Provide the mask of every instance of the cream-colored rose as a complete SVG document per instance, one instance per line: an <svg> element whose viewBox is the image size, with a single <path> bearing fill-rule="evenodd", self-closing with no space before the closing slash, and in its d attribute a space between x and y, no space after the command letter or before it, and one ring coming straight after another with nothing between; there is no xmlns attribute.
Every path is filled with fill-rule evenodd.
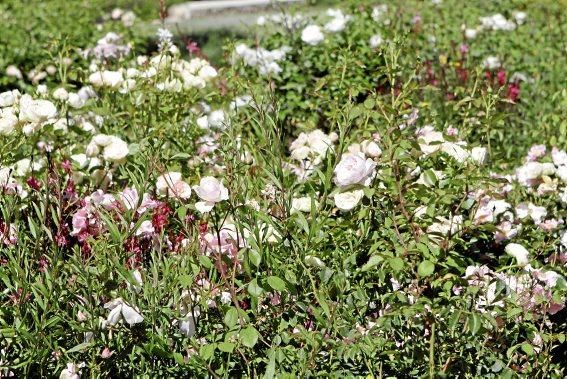
<svg viewBox="0 0 567 379"><path fill-rule="evenodd" d="M359 189L360 190L355 190L338 193L334 195L335 204L340 210L344 211L348 211L356 207L362 199L364 195L364 191Z"/></svg>

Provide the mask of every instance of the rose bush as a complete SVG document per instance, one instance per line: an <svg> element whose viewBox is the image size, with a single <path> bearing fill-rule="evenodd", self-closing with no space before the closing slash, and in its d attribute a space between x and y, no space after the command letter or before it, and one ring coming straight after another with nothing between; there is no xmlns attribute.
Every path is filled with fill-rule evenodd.
<svg viewBox="0 0 567 379"><path fill-rule="evenodd" d="M100 28L89 25L82 37L59 47L57 61L38 51L3 54L0 101L0 376L121 377L245 376L298 377L323 375L415 377L564 377L566 368L567 170L565 67L560 64L563 14L555 2L458 2L448 0L377 4L358 2L312 16L306 13L263 16L249 41L227 41L225 60L215 68L194 44L178 46L164 23L158 31L156 51L141 51L132 15L123 9L106 15ZM22 9L18 3L9 2L0 9Z"/></svg>

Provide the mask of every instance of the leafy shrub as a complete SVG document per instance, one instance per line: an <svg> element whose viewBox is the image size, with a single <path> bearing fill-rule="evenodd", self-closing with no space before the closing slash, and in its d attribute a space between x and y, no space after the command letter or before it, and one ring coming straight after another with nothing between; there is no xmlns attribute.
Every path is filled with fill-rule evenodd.
<svg viewBox="0 0 567 379"><path fill-rule="evenodd" d="M564 68L552 61L560 58L561 16L557 5L524 3L483 5L474 2L460 8L436 1L380 6L362 4L312 17L287 15L265 19L255 40L228 42L225 64L215 69L201 57L197 46L190 46L187 59L172 42L170 31L158 31L158 52L140 57L132 30L91 30L56 54L82 49L70 62L26 53L31 69L52 62L58 73L37 85L25 82L26 95L17 90L0 93L0 284L0 374L72 377L76 375L111 376L237 376L298 377L322 375L421 377L563 377L565 368L565 340L567 163L565 123L562 116ZM524 45L529 36L537 53L527 54Z"/></svg>

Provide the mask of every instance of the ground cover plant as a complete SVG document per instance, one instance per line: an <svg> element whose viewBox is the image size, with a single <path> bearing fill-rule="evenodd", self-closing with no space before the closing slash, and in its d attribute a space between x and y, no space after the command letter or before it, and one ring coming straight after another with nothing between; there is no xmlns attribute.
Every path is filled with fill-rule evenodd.
<svg viewBox="0 0 567 379"><path fill-rule="evenodd" d="M356 2L310 16L297 12L259 18L248 39L225 41L223 62L213 67L198 45L162 26L150 43L136 34L139 9L109 9L91 26L90 16L77 23L80 32L42 52L43 36L25 50L3 52L0 101L0 377L301 377L324 376L371 377L564 377L566 369L567 173L567 140L565 72L565 19L562 2L435 1ZM16 1L0 8L12 25L25 25L26 14Z"/></svg>

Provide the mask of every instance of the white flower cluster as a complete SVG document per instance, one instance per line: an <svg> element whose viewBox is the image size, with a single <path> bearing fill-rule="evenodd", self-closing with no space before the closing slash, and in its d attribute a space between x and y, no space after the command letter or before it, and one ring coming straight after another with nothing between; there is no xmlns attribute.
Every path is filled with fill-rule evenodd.
<svg viewBox="0 0 567 379"><path fill-rule="evenodd" d="M307 133L302 132L290 146L291 158L298 163L285 165L297 175L300 180L305 180L323 160L326 156L329 150L333 150L333 143L338 139L338 135L335 133L326 134L322 131L318 129Z"/></svg>
<svg viewBox="0 0 567 379"><path fill-rule="evenodd" d="M178 172L169 172L162 175L157 178L156 187L156 191L158 195L164 196L168 196L181 199L186 199L190 198L191 194L191 186L186 182L182 180L182 174Z"/></svg>
<svg viewBox="0 0 567 379"><path fill-rule="evenodd" d="M217 110L211 111L206 112L206 114L198 118L196 122L199 128L206 130L207 129L217 129L224 130L229 123L228 117L222 108Z"/></svg>
<svg viewBox="0 0 567 379"><path fill-rule="evenodd" d="M312 24L307 26L302 30L301 37L302 41L309 45L313 46L317 45L325 39L325 37L321 30L321 28L317 25Z"/></svg>
<svg viewBox="0 0 567 379"><path fill-rule="evenodd" d="M369 40L369 44L371 48L376 48L382 44L383 42L383 37L380 35L382 34L375 34L371 36Z"/></svg>
<svg viewBox="0 0 567 379"><path fill-rule="evenodd" d="M388 7L386 4L382 4L374 7L373 7L371 15L372 19L377 22L381 22L387 25L390 23L390 19L384 19L384 17L387 13L388 11Z"/></svg>
<svg viewBox="0 0 567 379"><path fill-rule="evenodd" d="M503 15L498 13L493 15L484 17L480 17L481 24L480 29L485 30L503 30L508 31L516 29L516 23L512 21L506 19Z"/></svg>
<svg viewBox="0 0 567 379"><path fill-rule="evenodd" d="M278 49L269 50L259 47L256 49L251 48L244 44L238 44L235 49L236 54L243 60L245 64L251 67L257 67L259 75L266 75L274 73L276 74L281 72L282 68L278 63L286 58L286 54L291 50L290 47L284 46Z"/></svg>
<svg viewBox="0 0 567 379"><path fill-rule="evenodd" d="M97 45L93 48L86 51L86 55L91 55L100 60L117 59L125 56L129 54L131 50L130 44L123 44L121 36L113 32L109 32L102 38L97 41Z"/></svg>
<svg viewBox="0 0 567 379"><path fill-rule="evenodd" d="M417 137L420 148L424 155L429 155L434 153L440 151L448 155L460 163L471 161L478 165L486 164L487 156L487 149L483 147L475 147L469 151L466 149L467 143L463 141L451 142L445 140L442 132L437 131L431 126L425 126L417 130Z"/></svg>
<svg viewBox="0 0 567 379"><path fill-rule="evenodd" d="M362 199L364 195L363 187L369 187L376 174L376 163L374 159L378 158L382 152L375 140L366 140L359 144L349 145L348 152L342 155L341 159L334 169L334 182L338 188L338 192L334 194L335 205L342 211L347 211L352 209L357 206Z"/></svg>
<svg viewBox="0 0 567 379"><path fill-rule="evenodd" d="M331 20L327 22L324 26L325 31L332 33L342 32L346 27L347 22L352 18L350 15L346 15L339 9L327 9L327 15L331 17Z"/></svg>
<svg viewBox="0 0 567 379"><path fill-rule="evenodd" d="M18 90L13 90L0 93L0 135L8 135L14 132L18 127L26 135L30 135L40 130L43 126L53 124L57 119L57 109L53 103L47 100L39 99L34 99L28 94L21 95Z"/></svg>
<svg viewBox="0 0 567 379"><path fill-rule="evenodd" d="M481 312L488 312L491 308L504 306L506 298L513 297L520 306L526 311L533 311L542 305L538 300L544 297L549 299L549 304L544 307L543 311L553 315L564 308L563 299L559 302L552 298L551 290L561 282L565 281L564 277L553 270L535 269L529 263L529 252L523 245L511 243L506 246L505 250L507 254L515 259L518 265L524 268L517 274L509 274L505 272L496 272L485 266L470 266L466 268L464 277L469 285L480 288L480 292L474 307ZM497 300L499 291L503 291L504 297L500 296L501 300Z"/></svg>
<svg viewBox="0 0 567 379"><path fill-rule="evenodd" d="M495 56L489 56L484 59L483 63L483 67L489 70L493 70L497 69L501 67L501 62L499 58Z"/></svg>
<svg viewBox="0 0 567 379"><path fill-rule="evenodd" d="M118 137L102 134L95 135L86 148L86 157L95 157L100 154L104 160L113 163L124 163L127 155L129 154L128 144Z"/></svg>
<svg viewBox="0 0 567 379"><path fill-rule="evenodd" d="M81 88L78 92L71 92L67 91L64 87L59 87L53 90L52 95L51 95L53 99L63 102L69 105L71 108L78 109L82 108L90 98L96 98L96 94L91 86L86 86ZM68 119L64 119L65 121Z"/></svg>
<svg viewBox="0 0 567 379"><path fill-rule="evenodd" d="M176 92L193 88L205 88L206 84L218 75L217 71L207 61L200 58L195 58L189 61L180 58L176 48L172 48L173 53L164 52L149 59L143 56L137 57L138 68L121 69L116 71L106 70L100 68L94 63L91 68L92 73L89 77L89 82L96 87L105 87L118 90L122 93L127 93L136 87L138 80L144 80L152 78L152 83L156 82L155 87L161 90Z"/></svg>
<svg viewBox="0 0 567 379"><path fill-rule="evenodd" d="M121 21L125 27L132 27L136 19L136 15L131 11L127 11L120 8L116 8L111 11L110 16L111 19L117 21Z"/></svg>
<svg viewBox="0 0 567 379"><path fill-rule="evenodd" d="M537 188L537 193L540 197L549 194L554 194L558 192L559 186L567 184L567 151L553 148L551 154L552 162L538 162L533 155L528 155L526 163L518 168L515 173L516 179L521 185L530 188Z"/></svg>
<svg viewBox="0 0 567 379"><path fill-rule="evenodd" d="M24 158L7 167L0 166L0 193L7 195L16 195L23 199L27 197L28 192L22 184L23 181L33 174L38 172L45 168L47 164L45 158L36 158L32 159Z"/></svg>
<svg viewBox="0 0 567 379"><path fill-rule="evenodd" d="M228 189L224 186L222 182L215 178L210 176L201 178L199 185L193 186L193 190L202 201L197 202L195 206L198 211L202 213L207 213L211 211L215 204L229 199ZM170 197L183 200L188 200L192 193L190 185L183 180L181 172L169 172L158 177L156 184L156 191L158 195Z"/></svg>
<svg viewBox="0 0 567 379"><path fill-rule="evenodd" d="M489 16L484 17L480 17L480 25L475 28L467 28L464 24L462 27L463 32L466 39L471 40L476 38L479 32L486 30L491 31L501 30L508 31L514 30L517 26L522 24L525 22L527 15L525 12L517 11L512 13L516 22L507 19L501 14L496 14Z"/></svg>

